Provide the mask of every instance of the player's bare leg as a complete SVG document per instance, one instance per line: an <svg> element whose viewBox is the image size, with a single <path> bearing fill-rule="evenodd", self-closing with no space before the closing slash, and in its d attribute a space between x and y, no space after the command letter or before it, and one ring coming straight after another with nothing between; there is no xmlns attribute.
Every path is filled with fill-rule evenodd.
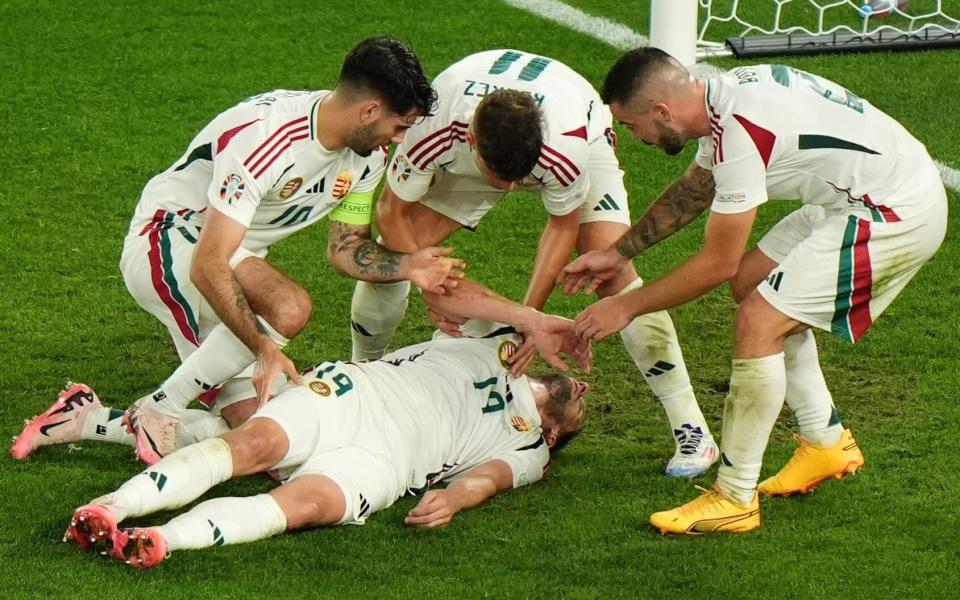
<svg viewBox="0 0 960 600"><path fill-rule="evenodd" d="M376 359L384 355L406 311L410 287L409 281L390 283L374 283L358 281L355 286L351 307L352 360ZM419 203L414 203L409 209L418 248L438 245L463 226L459 223ZM398 246L395 240L391 239L389 231L383 231L379 241L390 250L407 252L411 249Z"/></svg>
<svg viewBox="0 0 960 600"><path fill-rule="evenodd" d="M797 418L800 433L797 437L799 446L792 459L780 472L761 483L758 488L761 494L774 495L790 495L808 492L827 479L843 477L860 469L864 463L863 455L849 430L844 429L820 368L816 344L812 330L807 328L784 338L783 346L786 380L785 400ZM729 282L734 299L739 303L761 284L778 264L756 247L743 255L737 275Z"/></svg>
<svg viewBox="0 0 960 600"><path fill-rule="evenodd" d="M128 423L135 436L138 456L150 465L177 447L177 425L188 403L217 384L235 376L254 362L256 356L225 325L221 324L214 328L201 344L156 391L138 400L127 412ZM266 332L282 348L306 326L313 307L309 293L279 270L260 258L248 257L233 268L248 303Z"/></svg>
<svg viewBox="0 0 960 600"><path fill-rule="evenodd" d="M718 454L716 445L696 400L671 318L665 310L635 318L620 334L624 344L647 383L666 411L675 443L675 453L668 463L665 471L668 476L692 477L702 474L717 460ZM581 224L576 250L581 254L593 250L606 249L629 228L625 225L607 220ZM617 278L606 283L596 291L601 298L643 285L631 263L627 262Z"/></svg>

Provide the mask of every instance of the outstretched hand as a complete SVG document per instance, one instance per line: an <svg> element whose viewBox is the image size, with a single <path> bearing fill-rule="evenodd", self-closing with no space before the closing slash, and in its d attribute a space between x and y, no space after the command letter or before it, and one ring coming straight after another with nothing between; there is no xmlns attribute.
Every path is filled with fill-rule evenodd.
<svg viewBox="0 0 960 600"><path fill-rule="evenodd" d="M626 303L630 296L619 295L601 299L588 307L575 317L575 332L582 342L599 341L625 328L634 319Z"/></svg>
<svg viewBox="0 0 960 600"><path fill-rule="evenodd" d="M460 509L449 490L445 489L434 489L426 492L418 504L409 512L403 521L408 525L429 528L440 527L448 524Z"/></svg>
<svg viewBox="0 0 960 600"><path fill-rule="evenodd" d="M444 294L447 288L455 288L463 277L466 264L464 260L448 256L453 252L453 248L433 247L428 247L404 256L401 260L401 274L422 289L438 294Z"/></svg>
<svg viewBox="0 0 960 600"><path fill-rule="evenodd" d="M589 340L577 338L574 321L557 316L540 313L535 321L522 331L524 338L523 344L508 360L513 377L519 377L531 363L537 352L550 364L565 372L571 367L559 356L562 352L572 359L585 374L590 372L592 365L592 349Z"/></svg>
<svg viewBox="0 0 960 600"><path fill-rule="evenodd" d="M303 380L294 363L268 338L264 337L258 351L255 369L251 381L256 391L258 403L258 408L264 406L270 398L271 387L273 382L279 374L283 373L292 381L297 384L302 384Z"/></svg>
<svg viewBox="0 0 960 600"><path fill-rule="evenodd" d="M622 255L614 248L601 251L591 251L583 254L565 267L558 276L556 283L558 285L563 284L563 292L568 295L574 294L582 289L584 294L592 294L604 283L613 279L618 275L628 259Z"/></svg>

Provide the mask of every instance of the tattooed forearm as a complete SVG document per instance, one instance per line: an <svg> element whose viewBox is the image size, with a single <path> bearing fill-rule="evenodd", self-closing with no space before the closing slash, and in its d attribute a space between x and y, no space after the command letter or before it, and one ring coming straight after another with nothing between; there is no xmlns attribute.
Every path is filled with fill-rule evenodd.
<svg viewBox="0 0 960 600"><path fill-rule="evenodd" d="M353 253L353 263L361 272L374 272L382 276L394 278L398 276L402 254L391 252L376 242L367 238L359 243Z"/></svg>
<svg viewBox="0 0 960 600"><path fill-rule="evenodd" d="M711 172L698 166L694 163L656 199L646 212L616 244L617 251L625 257L631 258L679 230L700 215L711 204L716 186Z"/></svg>
<svg viewBox="0 0 960 600"><path fill-rule="evenodd" d="M333 266L342 272L352 277L368 281L380 281L384 282L400 280L400 264L403 254L388 250L371 238L369 228L355 226L336 221L331 221L328 246L328 258Z"/></svg>

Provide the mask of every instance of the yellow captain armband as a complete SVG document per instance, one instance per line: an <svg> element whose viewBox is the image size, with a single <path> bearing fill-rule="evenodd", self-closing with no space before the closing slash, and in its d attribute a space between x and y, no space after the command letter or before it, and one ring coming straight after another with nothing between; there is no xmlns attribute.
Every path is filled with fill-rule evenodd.
<svg viewBox="0 0 960 600"><path fill-rule="evenodd" d="M370 225L372 218L372 209L374 190L362 192L349 193L330 214L330 219L354 225Z"/></svg>

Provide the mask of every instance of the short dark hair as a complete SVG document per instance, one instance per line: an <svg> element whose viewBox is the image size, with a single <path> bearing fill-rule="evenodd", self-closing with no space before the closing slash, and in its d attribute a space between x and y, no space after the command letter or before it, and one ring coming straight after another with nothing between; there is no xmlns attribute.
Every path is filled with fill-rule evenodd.
<svg viewBox="0 0 960 600"><path fill-rule="evenodd" d="M601 92L601 97L604 103L608 105L612 103L625 104L629 102L637 91L641 89L650 75L665 66L675 64L675 60L671 55L657 48L651 47L644 47L631 50L622 56L611 68L605 78Z"/></svg>
<svg viewBox="0 0 960 600"><path fill-rule="evenodd" d="M530 174L537 162L543 146L543 116L541 110L530 93L509 89L499 89L485 96L478 105L473 118L473 129L477 142L477 149L483 162L497 177L506 181L518 181Z"/></svg>
<svg viewBox="0 0 960 600"><path fill-rule="evenodd" d="M428 81L418 57L400 41L387 37L376 37L363 40L350 51L345 60L338 79L338 87L342 85L376 92L393 112L405 116L415 109L419 115L430 115L436 107L437 94Z"/></svg>

